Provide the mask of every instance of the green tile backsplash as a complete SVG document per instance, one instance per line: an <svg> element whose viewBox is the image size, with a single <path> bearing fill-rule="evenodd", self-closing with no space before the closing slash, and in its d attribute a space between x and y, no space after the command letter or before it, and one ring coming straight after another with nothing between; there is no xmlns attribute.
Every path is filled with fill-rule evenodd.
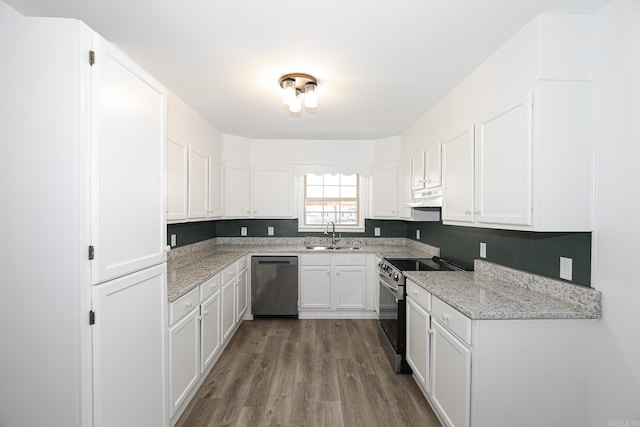
<svg viewBox="0 0 640 427"><path fill-rule="evenodd" d="M441 256L472 270L474 259L479 258L479 247L481 241L487 244L487 260L499 264L554 278L559 278L559 260L560 256L573 258L573 283L590 287L591 275L591 233L544 233L498 230L444 225L440 222L408 222L396 220L376 220L366 219L365 224L365 233L341 233L346 237L374 237L374 227L381 227L381 237L406 237L415 240L416 230L422 231L420 241L441 248ZM240 228L246 225L249 237L267 237L267 227L274 226L275 237L294 237L319 236L319 233L297 233L297 219L236 219L176 224L168 224L167 229L167 239L169 243L171 234L177 234L177 247L216 237L240 237Z"/></svg>

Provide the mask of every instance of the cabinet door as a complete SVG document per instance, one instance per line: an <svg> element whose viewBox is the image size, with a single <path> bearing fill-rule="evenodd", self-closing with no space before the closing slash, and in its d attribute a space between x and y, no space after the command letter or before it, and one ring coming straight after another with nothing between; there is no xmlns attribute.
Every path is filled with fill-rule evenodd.
<svg viewBox="0 0 640 427"><path fill-rule="evenodd" d="M96 286L92 288L93 310L95 314L95 323L93 327L93 400L95 426L153 425L166 426L165 400L166 380L166 336L167 314L166 285L166 268L163 264Z"/></svg>
<svg viewBox="0 0 640 427"><path fill-rule="evenodd" d="M441 148L442 144L439 142L437 143L429 144L424 152L424 188L427 189L439 187L442 185L441 172L442 167L441 163L442 157Z"/></svg>
<svg viewBox="0 0 640 427"><path fill-rule="evenodd" d="M223 216L223 165L209 156L209 170L208 197L207 199L208 203L207 212L209 217L219 217Z"/></svg>
<svg viewBox="0 0 640 427"><path fill-rule="evenodd" d="M348 309L366 309L366 267L355 267L341 266L336 268L336 284L337 308Z"/></svg>
<svg viewBox="0 0 640 427"><path fill-rule="evenodd" d="M432 359L432 400L449 425L456 427L468 427L470 423L471 351L444 328L435 319L432 319L433 330L432 351L431 355Z"/></svg>
<svg viewBox="0 0 640 427"><path fill-rule="evenodd" d="M250 172L249 167L244 165L232 165L230 164L225 166L225 189L225 209L226 217L247 217L251 214L250 207L250 179L249 181Z"/></svg>
<svg viewBox="0 0 640 427"><path fill-rule="evenodd" d="M200 319L199 310L200 306L195 306L197 307L176 324L169 329L169 353L170 403L170 417L174 415L176 411L184 402L192 388L198 380L200 375Z"/></svg>
<svg viewBox="0 0 640 427"><path fill-rule="evenodd" d="M221 309L220 311L221 294L219 290L206 301L202 303L201 310L201 359L200 373L203 373L213 360L221 346L221 326L220 321Z"/></svg>
<svg viewBox="0 0 640 427"><path fill-rule="evenodd" d="M167 188L166 193L167 215L167 220L178 220L187 218L188 172L188 147L172 140L167 140Z"/></svg>
<svg viewBox="0 0 640 427"><path fill-rule="evenodd" d="M166 232L164 187L165 159L166 90L113 46L102 39L96 51L97 127L94 135L92 193L92 244L95 249L95 258L92 264L92 280L95 284L161 263L165 260Z"/></svg>
<svg viewBox="0 0 640 427"><path fill-rule="evenodd" d="M473 128L443 143L443 165L444 185L442 214L443 220L473 222L474 218L473 208L474 198L474 157Z"/></svg>
<svg viewBox="0 0 640 427"><path fill-rule="evenodd" d="M236 283L234 279L223 286L221 295L222 313L221 317L223 338L223 342L229 337L236 323L235 311L236 307L235 299L236 287Z"/></svg>
<svg viewBox="0 0 640 427"><path fill-rule="evenodd" d="M293 217L293 189L292 172L291 168L269 168L257 167L253 169L253 217Z"/></svg>
<svg viewBox="0 0 640 427"><path fill-rule="evenodd" d="M237 295L236 302L236 312L237 314L236 321L240 322L247 309L248 304L247 300L248 296L248 286L247 271L246 269L238 273L236 284L237 289L236 294Z"/></svg>
<svg viewBox="0 0 640 427"><path fill-rule="evenodd" d="M410 219L412 215L412 209L406 204L412 200L411 175L411 162L408 161L400 165L399 172L398 190L397 192L399 196L398 205L398 216L401 218L406 218Z"/></svg>
<svg viewBox="0 0 640 427"><path fill-rule="evenodd" d="M300 266L300 309L326 309L331 308L331 266Z"/></svg>
<svg viewBox="0 0 640 427"><path fill-rule="evenodd" d="M397 169L396 164L390 164L386 165L379 165L374 168L372 188L372 217L389 217L394 218L398 216L397 201L398 188Z"/></svg>
<svg viewBox="0 0 640 427"><path fill-rule="evenodd" d="M207 156L196 151L191 147L189 147L189 185L188 215L190 219L207 218L207 198L209 190L208 187L209 182L208 173L208 165L209 161Z"/></svg>
<svg viewBox="0 0 640 427"><path fill-rule="evenodd" d="M532 191L532 91L526 91L492 110L476 126L476 194L475 199L476 221L485 223L527 225L531 225Z"/></svg>
<svg viewBox="0 0 640 427"><path fill-rule="evenodd" d="M430 317L428 313L423 309L411 298L406 298L406 313L407 317L406 332L407 336L406 349L406 355L407 361L413 371L414 377L427 392L430 392L430 378L429 374L430 368L430 337L429 333Z"/></svg>
<svg viewBox="0 0 640 427"><path fill-rule="evenodd" d="M413 163L412 172L412 190L421 190L425 188L425 150L420 150L416 155L412 156L412 165Z"/></svg>

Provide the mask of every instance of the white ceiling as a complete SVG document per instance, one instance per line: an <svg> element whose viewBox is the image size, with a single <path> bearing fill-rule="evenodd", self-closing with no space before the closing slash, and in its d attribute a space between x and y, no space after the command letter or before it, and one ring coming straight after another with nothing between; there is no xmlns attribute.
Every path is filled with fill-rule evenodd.
<svg viewBox="0 0 640 427"><path fill-rule="evenodd" d="M592 13L607 0L327 0L312 2L285 0L4 0L10 6L26 16L58 16L79 18L127 53L222 132L251 138L280 139L374 139L400 134L522 26L540 12ZM282 104L278 79L281 75L293 72L310 73L318 78L319 106L315 112L304 112L294 118Z"/></svg>

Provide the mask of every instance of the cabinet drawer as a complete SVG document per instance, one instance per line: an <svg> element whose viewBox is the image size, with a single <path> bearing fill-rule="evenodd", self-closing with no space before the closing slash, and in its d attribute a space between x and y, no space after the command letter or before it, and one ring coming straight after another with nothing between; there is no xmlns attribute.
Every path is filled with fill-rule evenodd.
<svg viewBox="0 0 640 427"><path fill-rule="evenodd" d="M191 291L177 300L169 304L169 324L172 325L180 320L198 306L199 306L200 300L199 287Z"/></svg>
<svg viewBox="0 0 640 427"><path fill-rule="evenodd" d="M235 279L236 275L236 265L235 263L230 266L224 269L222 273L222 283L225 285L229 283L231 281Z"/></svg>
<svg viewBox="0 0 640 427"><path fill-rule="evenodd" d="M220 274L217 274L204 283L200 285L200 303L205 301L219 290L221 283L221 279Z"/></svg>
<svg viewBox="0 0 640 427"><path fill-rule="evenodd" d="M237 272L241 272L243 270L247 268L247 258L246 256L241 258L236 262L237 270Z"/></svg>
<svg viewBox="0 0 640 427"><path fill-rule="evenodd" d="M359 254L355 255L351 254L335 254L335 265L340 266L366 266L366 254Z"/></svg>
<svg viewBox="0 0 640 427"><path fill-rule="evenodd" d="M453 308L436 297L433 297L432 302L432 317L436 319L461 339L470 345L471 343L471 320L458 311Z"/></svg>
<svg viewBox="0 0 640 427"><path fill-rule="evenodd" d="M407 279L406 284L407 288L406 289L407 296L413 299L420 306L427 311L431 311L431 293L430 293L418 285L411 281Z"/></svg>
<svg viewBox="0 0 640 427"><path fill-rule="evenodd" d="M318 265L327 266L331 265L331 254L320 254L318 255L301 255L301 265L306 266L311 266Z"/></svg>

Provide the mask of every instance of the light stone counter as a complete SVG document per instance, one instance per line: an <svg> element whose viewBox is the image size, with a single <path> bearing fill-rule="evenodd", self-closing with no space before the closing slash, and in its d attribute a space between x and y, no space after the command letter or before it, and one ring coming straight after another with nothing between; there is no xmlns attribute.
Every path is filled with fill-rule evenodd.
<svg viewBox="0 0 640 427"><path fill-rule="evenodd" d="M471 319L570 319L601 318L601 293L595 289L576 285L509 268L484 261L475 260L475 272L404 272L405 276Z"/></svg>
<svg viewBox="0 0 640 427"><path fill-rule="evenodd" d="M337 245L345 247L356 246L357 250L346 249L340 250L331 249L322 251L306 249L306 246L320 246L327 245L327 238L218 238L174 249L169 252L168 261L167 288L169 302L173 302L212 277L219 272L239 259L249 254L291 254L295 255L319 253L374 253L380 257L397 258L429 258L435 255L439 255L439 249L428 245L402 238L369 238L355 239L343 238Z"/></svg>

